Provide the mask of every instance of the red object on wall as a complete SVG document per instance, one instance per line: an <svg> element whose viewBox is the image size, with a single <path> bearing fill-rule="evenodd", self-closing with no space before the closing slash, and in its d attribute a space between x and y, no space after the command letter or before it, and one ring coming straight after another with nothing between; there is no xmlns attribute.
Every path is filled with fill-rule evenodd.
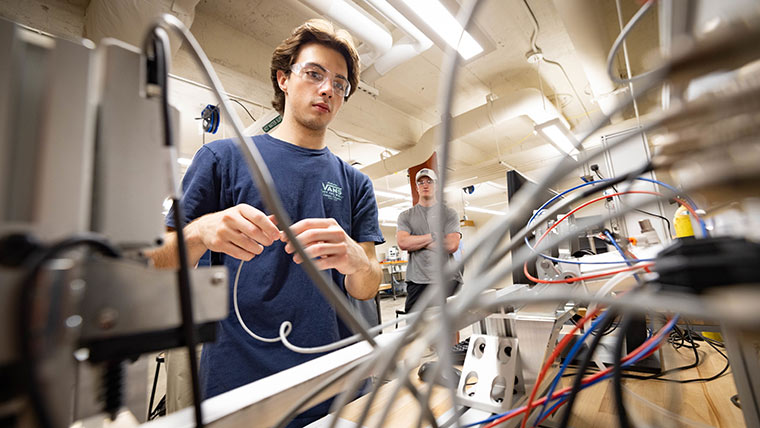
<svg viewBox="0 0 760 428"><path fill-rule="evenodd" d="M417 204L419 196L416 187L416 175L418 171L424 168L430 168L438 174L437 163L437 154L434 152L428 160L418 165L412 167L408 169L409 180L411 188L412 200L413 205Z"/></svg>

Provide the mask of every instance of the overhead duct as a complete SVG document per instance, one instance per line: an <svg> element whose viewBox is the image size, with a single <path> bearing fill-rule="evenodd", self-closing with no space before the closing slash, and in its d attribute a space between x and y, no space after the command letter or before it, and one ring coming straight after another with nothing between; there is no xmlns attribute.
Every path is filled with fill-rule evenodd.
<svg viewBox="0 0 760 428"><path fill-rule="evenodd" d="M96 43L105 38L114 38L141 48L147 28L160 15L166 13L173 15L182 21L184 25L190 28L195 16L195 8L199 0L91 0L86 10L85 23L85 36ZM176 53L181 45L181 38L170 34L172 54Z"/></svg>
<svg viewBox="0 0 760 428"><path fill-rule="evenodd" d="M404 32L406 36L393 45L391 49L381 56L377 58L372 67L363 72L363 78L369 81L371 81L384 74L399 65L417 56L433 46L433 42L405 17L385 0L364 0Z"/></svg>
<svg viewBox="0 0 760 428"><path fill-rule="evenodd" d="M585 0L554 0L554 4L563 22L575 49L576 55L584 70L594 97L601 110L604 114L609 114L616 105L625 97L624 93L616 91L618 87L610 79L607 73L607 56L612 45L607 34L604 17L600 15L602 8L598 7L596 2Z"/></svg>
<svg viewBox="0 0 760 428"><path fill-rule="evenodd" d="M342 27L346 28L350 33L369 45L372 52L361 56L362 67L366 67L373 63L376 59L390 50L393 43L392 36L385 27L356 7L343 0L299 0L304 4L323 16L327 17Z"/></svg>
<svg viewBox="0 0 760 428"><path fill-rule="evenodd" d="M564 125L569 127L565 119L548 99L542 95L540 91L534 88L526 88L514 92L506 96L499 98L452 118L452 130L451 137L452 141L466 136L480 129L507 121L520 116L527 116L536 124L541 124L553 119L559 118ZM419 164L427 160L433 153L437 140L440 123L428 129L414 146L393 156L365 167L360 170L374 180Z"/></svg>

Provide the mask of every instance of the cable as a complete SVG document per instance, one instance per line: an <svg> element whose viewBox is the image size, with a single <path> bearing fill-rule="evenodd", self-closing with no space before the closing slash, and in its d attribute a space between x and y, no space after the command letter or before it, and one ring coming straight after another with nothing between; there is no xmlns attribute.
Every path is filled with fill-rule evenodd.
<svg viewBox="0 0 760 428"><path fill-rule="evenodd" d="M648 0L636 13L626 25L614 42L607 58L607 71L610 79L617 84L622 85L626 85L631 82L655 76L660 69L654 69L626 79L622 79L614 74L614 61L619 49L628 35L645 14L654 7L655 1L653 0Z"/></svg>
<svg viewBox="0 0 760 428"><path fill-rule="evenodd" d="M443 168L439 168L440 184L436 190L437 198L439 202L438 215L434 222L435 231L439 237L445 237L444 221L446 217L445 194L444 190L448 175L448 171L446 167L449 163L452 127L451 120L451 112L454 94L453 86L456 81L459 70L458 64L461 58L454 47L447 45L445 52L443 71L440 87L442 93L441 102L442 120L438 138L439 144L439 161ZM453 334L451 316L446 304L447 290L452 289L450 285L454 276L445 274L448 263L448 256L443 245L438 245L435 252L436 268L434 274L435 286L431 287L436 297L434 301L441 309L438 339L439 353L439 363L434 369L432 375L433 379L437 378L444 367L450 367L452 363L452 357L449 343ZM460 41L469 27L478 9L484 3L479 0L470 0L461 7L456 17L462 28L460 36ZM446 375L444 379L449 391L451 403L456 406L456 398L454 380ZM429 383L422 402L424 408L429 409L429 402L433 388L433 383ZM418 425L422 423L424 412L419 412ZM434 427L436 423L433 417L431 423Z"/></svg>
<svg viewBox="0 0 760 428"><path fill-rule="evenodd" d="M239 309L237 294L239 280L242 268L245 262L244 260L241 260L238 267L233 284L233 307L238 321L245 332L255 339L262 342L273 343L279 342L282 338L280 336L272 338L266 338L258 335L248 328L241 315ZM283 325L286 323L290 324L290 321L285 321Z"/></svg>
<svg viewBox="0 0 760 428"><path fill-rule="evenodd" d="M241 259L233 283L233 307L238 321L245 332L256 340L269 343L275 343L281 341L289 349L294 352L306 354L311 354L329 352L337 350L354 343L362 339L361 335L357 334L326 345L314 347L299 347L286 340L292 330L292 323L289 321L283 321L280 326L278 337L266 338L258 335L249 328L243 319L239 309L238 298L238 288L241 271L245 261ZM377 335L385 328L395 324L400 320L394 319L377 326L372 327L368 332L373 336Z"/></svg>
<svg viewBox="0 0 760 428"><path fill-rule="evenodd" d="M646 194L658 196L664 196L660 193L647 191L630 191L602 196L586 202L570 211L554 223L551 227L547 229L537 241L537 244L543 240L548 234L560 224L576 212L594 203L605 200L609 197L624 194ZM654 259L627 259L625 253L622 253L623 259L624 260L612 262L571 262L571 264L610 264L633 263L644 261L654 261ZM526 239L526 246L533 250L533 248ZM562 259L558 259L556 260L565 261Z"/></svg>
<svg viewBox="0 0 760 428"><path fill-rule="evenodd" d="M546 373L560 354L561 352L574 337L575 333L588 321L599 313L601 309L597 309L593 311L589 311L557 345L546 361L539 374L537 377L526 404L526 412L521 424L521 428L525 428L527 423L528 418L533 405L534 398ZM546 395L552 395L550 393Z"/></svg>
<svg viewBox="0 0 760 428"><path fill-rule="evenodd" d="M605 229L604 232L612 246L620 253L621 257L626 258L626 254L625 252L616 241L615 239L609 230ZM643 284L641 278L634 272L633 276L639 284ZM627 260L624 262L630 266L633 266L633 263L636 263L636 261L632 262Z"/></svg>
<svg viewBox="0 0 760 428"><path fill-rule="evenodd" d="M560 428L565 428L568 426L570 417L575 400L581 388L584 374L590 363L592 356L601 340L602 335L597 335L592 340L580 365L567 401L567 406L562 416L560 424ZM602 328L606 329L609 324L613 322L614 316L615 315L603 320Z"/></svg>
<svg viewBox="0 0 760 428"><path fill-rule="evenodd" d="M302 408L315 397L321 393L336 381L342 378L355 369L365 360L357 360L340 369L321 382L302 397L286 411L282 417L273 425L276 428L285 428L299 413Z"/></svg>
<svg viewBox="0 0 760 428"><path fill-rule="evenodd" d="M673 317L657 334L638 347L624 358L625 366L634 364L640 360L649 356L658 348L665 333L669 331L677 321L678 317ZM487 420L492 422L484 428L491 428L513 417L526 411L527 407L524 406L519 408L511 410L504 414L493 416ZM597 383L610 377L612 369L611 367L602 371L583 380L585 387L589 387ZM571 387L567 387L555 393L550 398L548 395L538 400L536 404L542 404L548 400L553 400L562 398L569 395L571 391ZM471 425L479 425L485 423L485 421L480 421Z"/></svg>
<svg viewBox="0 0 760 428"><path fill-rule="evenodd" d="M528 221L528 225L531 225L536 218L540 215L546 207L554 202L561 196L581 188L601 182L606 183L613 188L614 179L604 179L599 181L592 181L584 183L567 190L552 198L541 206ZM578 264L619 264L623 262L580 262L556 258L537 252L542 257L559 263ZM556 222L554 226L565 219L564 218L591 203L597 202L613 196L617 196L627 192L620 192L618 193L604 196L585 203L577 208L573 210L560 220ZM691 208L690 211L700 223L702 227L703 233L706 237L707 231L704 222L694 209L676 197L676 200L688 209ZM671 186L656 180L649 179L642 177L637 177L638 180L656 183L661 185L672 191L677 192L677 190ZM524 239L527 247L533 249L526 235ZM649 192L648 194L663 196L657 192ZM633 193L646 192L648 191L628 191Z"/></svg>
<svg viewBox="0 0 760 428"><path fill-rule="evenodd" d="M716 348L716 350L728 363L717 373L709 377L684 379L677 379L663 378L662 376L679 371L682 371L694 368L698 366L700 362L699 355L697 351L698 345L694 344L696 346L683 346L693 350L695 357L695 361L690 364L670 369L665 370L661 372L647 376L638 375L627 373L622 374L623 378L639 380L653 380L665 382L669 382L679 384L685 384L699 382L710 382L724 375L730 366L727 356ZM677 326L674 326L674 332L681 333ZM693 344L693 339L686 339L692 341ZM677 346L673 343L674 348ZM709 344L711 342L705 342Z"/></svg>
<svg viewBox="0 0 760 428"><path fill-rule="evenodd" d="M603 272L595 274L569 278L560 280L543 280L532 276L527 270L527 264L524 265L524 270L523 272L530 281L543 284L563 284L600 278L624 272L634 271L640 269L645 269L654 266L654 263L642 263L642 264L616 270L612 271Z"/></svg>
<svg viewBox="0 0 760 428"><path fill-rule="evenodd" d="M184 234L185 221L182 208L179 186L174 181L173 170L170 176L170 186L175 191L175 195L172 199L173 203L174 222L176 226L179 266L178 273L178 287L182 322L181 327L188 352L188 358L191 375L192 390L196 427L203 427L202 403L198 365L198 359L196 350L197 340L193 313L192 294L190 278L190 268L188 260L188 252ZM146 44L151 44L153 56L152 60L157 70L157 83L161 90L161 106L164 140L164 145L170 150L174 150L174 142L170 108L168 100L168 71L170 67L170 59L168 54L170 51L168 35L164 29L154 27L146 39ZM175 157L170 155L171 165Z"/></svg>
<svg viewBox="0 0 760 428"><path fill-rule="evenodd" d="M112 258L117 258L121 256L119 250L107 242L105 238L94 234L84 234L70 237L36 253L32 253L23 264L23 269L25 273L18 282L19 294L17 304L17 347L19 351L22 375L26 380L29 399L40 427L45 428L52 428L54 424L48 411L48 407L44 396L42 392L43 388L37 377L38 352L40 347L33 344L31 326L33 322L34 304L35 293L39 285L37 278L46 263L62 254L75 248L84 246L97 252Z"/></svg>
<svg viewBox="0 0 760 428"><path fill-rule="evenodd" d="M246 107L246 106L236 99L234 98L229 98L230 100L231 101L236 103L242 107L251 119L255 122L256 120L255 118Z"/></svg>
<svg viewBox="0 0 760 428"><path fill-rule="evenodd" d="M481 304L483 309L489 308L498 302L490 302L486 304L479 298L480 292L498 280L509 268L505 267L486 276L483 282L468 293L466 289L463 294L454 298L458 300L453 316L460 316L475 303ZM484 244L474 248L472 252L466 253L464 262L470 261L475 254L494 253L504 235L505 225L514 217L507 215L502 222L485 228L478 234L477 238L483 240ZM532 205L531 200L535 198L536 192L522 192L513 205L515 212L523 211ZM663 115L651 123L644 126L644 133L662 124L669 118L673 118L691 109L683 108ZM570 167L569 162L560 162L541 183L548 183L552 182L567 172ZM631 310L642 307L644 301L657 307L662 307L663 299L657 300L648 297L643 299L639 298L621 305ZM689 304L669 298L669 302L694 313L696 307L700 307L700 302L693 299ZM546 301L578 296L571 293L557 293L551 296L543 296L543 298L531 299L531 301L542 300ZM421 326L418 318L410 326L409 332L413 333L414 329ZM381 362L381 356L377 353L371 360ZM509 241L507 252L511 251L515 244ZM458 270L460 266L447 266L447 270ZM656 83L648 82L644 85L652 89ZM516 255L523 261L523 253L521 252ZM604 150L596 150L596 156ZM402 346L400 342L393 346ZM605 299L597 299L601 301Z"/></svg>
<svg viewBox="0 0 760 428"><path fill-rule="evenodd" d="M615 315L609 312L605 312L597 318L582 336L578 339L565 357L564 361L556 375L547 392L546 396L552 396L563 374L569 365L574 359L577 354L581 349L589 335L595 330L599 328L600 325L605 328L614 321ZM594 343L597 343L601 335L597 335L590 345L586 350L588 356L594 352ZM548 402L544 402L543 406L537 418L539 421L547 412L547 408ZM580 374L581 378L584 375Z"/></svg>
<svg viewBox="0 0 760 428"><path fill-rule="evenodd" d="M587 119L591 120L589 112L574 85L570 79L561 63L549 59L541 54L541 61L545 62L558 67L562 72L565 79L570 86L575 96L585 113ZM537 41L540 29L539 23L535 14L534 13L527 0L523 0L524 3L532 18L534 29L531 35L531 46L534 52L541 53L541 48L537 45ZM539 84L542 85L542 84L539 72Z"/></svg>
<svg viewBox="0 0 760 428"><path fill-rule="evenodd" d="M635 211L648 215L659 218L663 220L667 223L668 233L670 233L672 227L670 222L668 218L664 216L639 209L635 209ZM594 169L592 165L592 169L599 178L599 179L603 180L605 178L601 174L598 167ZM613 185L612 188L615 192L618 192L617 188ZM618 198L622 202L622 198Z"/></svg>
<svg viewBox="0 0 760 428"><path fill-rule="evenodd" d="M633 322L633 317L629 315L623 317L621 323L620 332L615 343L613 354L613 391L614 399L619 428L630 428L630 423L623 399L622 384L622 360L625 342L625 338L629 329Z"/></svg>

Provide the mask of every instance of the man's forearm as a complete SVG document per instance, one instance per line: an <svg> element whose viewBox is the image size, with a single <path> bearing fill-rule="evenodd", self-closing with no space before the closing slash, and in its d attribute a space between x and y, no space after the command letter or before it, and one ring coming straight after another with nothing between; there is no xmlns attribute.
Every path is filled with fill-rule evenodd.
<svg viewBox="0 0 760 428"><path fill-rule="evenodd" d="M165 234L162 246L144 251L144 254L152 260L155 267L161 269L179 269L178 244L177 234L176 231L170 231ZM193 222L183 229L188 252L188 262L190 266L194 266L207 249L201 240L197 235Z"/></svg>
<svg viewBox="0 0 760 428"><path fill-rule="evenodd" d="M345 284L346 288L350 295L359 300L367 300L372 298L377 294L382 278L382 270L377 262L373 263L370 261L369 269L357 272L346 276Z"/></svg>
<svg viewBox="0 0 760 428"><path fill-rule="evenodd" d="M354 266L364 265L364 267L350 274L346 275L344 283L347 291L353 297L360 300L367 300L372 298L377 294L383 274L375 253L375 246L374 242L363 242L357 244L361 249L363 257L354 260Z"/></svg>
<svg viewBox="0 0 760 428"><path fill-rule="evenodd" d="M416 251L426 247L433 242L432 234L426 234L424 235L410 235L406 237L398 242L399 246L402 250L409 251Z"/></svg>
<svg viewBox="0 0 760 428"><path fill-rule="evenodd" d="M446 249L449 254L453 254L458 250L460 241L460 237L459 233L450 233L445 236L444 240Z"/></svg>

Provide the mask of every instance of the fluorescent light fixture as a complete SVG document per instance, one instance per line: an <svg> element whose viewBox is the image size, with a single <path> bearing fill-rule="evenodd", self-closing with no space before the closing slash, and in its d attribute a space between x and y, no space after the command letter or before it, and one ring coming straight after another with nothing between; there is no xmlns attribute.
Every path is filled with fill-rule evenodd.
<svg viewBox="0 0 760 428"><path fill-rule="evenodd" d="M379 190L375 190L374 192L376 196L386 197L387 198L399 200L406 200L410 201L412 200L411 196L406 195L406 194L388 191Z"/></svg>
<svg viewBox="0 0 760 428"><path fill-rule="evenodd" d="M475 206L466 206L464 211L469 211L482 213L494 215L506 215L506 213L502 211L493 210L484 208L482 208Z"/></svg>
<svg viewBox="0 0 760 428"><path fill-rule="evenodd" d="M467 32L463 32L463 28L452 14L441 4L439 0L403 0L406 5L420 18L428 23L443 40L450 46L456 49L465 61L480 53L484 50L477 41Z"/></svg>
<svg viewBox="0 0 760 428"><path fill-rule="evenodd" d="M183 166L187 167L191 165L192 161L193 160L189 158L179 157L181 158L177 158L177 163Z"/></svg>
<svg viewBox="0 0 760 428"><path fill-rule="evenodd" d="M576 147L578 142L574 135L569 130L565 124L558 118L556 118L546 122L535 126L534 130L561 152L571 156L578 153Z"/></svg>

